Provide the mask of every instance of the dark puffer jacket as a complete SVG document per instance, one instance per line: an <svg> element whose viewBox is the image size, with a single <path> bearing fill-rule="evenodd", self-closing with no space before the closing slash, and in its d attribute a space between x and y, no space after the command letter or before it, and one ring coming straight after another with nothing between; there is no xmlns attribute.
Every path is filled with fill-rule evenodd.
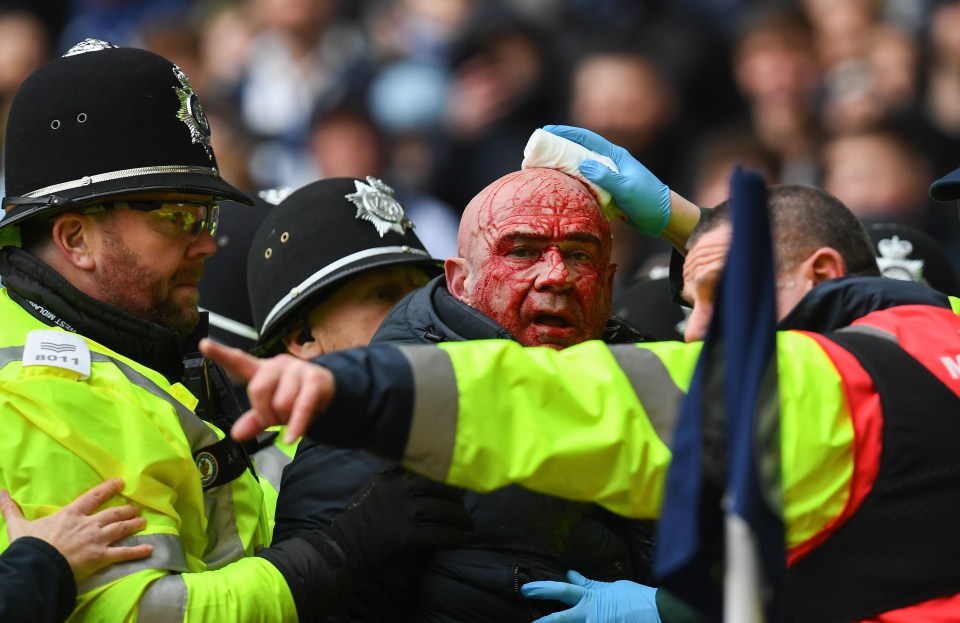
<svg viewBox="0 0 960 623"><path fill-rule="evenodd" d="M398 573L379 588L403 603L391 602L391 619L430 622L526 622L568 607L558 603L525 599L519 595L519 586L531 580L563 580L567 569L575 569L590 578L605 581L627 579L650 584L653 523L620 518L598 506L537 494L514 485L488 494L465 492L465 504L475 524L466 549L422 552L399 563L406 586L397 586ZM277 517L275 540L298 529L327 524L358 489L387 463L363 451L337 449L305 440L298 451L297 459L284 470L278 506L285 513ZM447 291L442 275L404 299L389 313L372 341L415 344L482 339L512 339L511 334L480 312L458 301ZM650 338L614 317L604 330L607 343L645 341Z"/></svg>

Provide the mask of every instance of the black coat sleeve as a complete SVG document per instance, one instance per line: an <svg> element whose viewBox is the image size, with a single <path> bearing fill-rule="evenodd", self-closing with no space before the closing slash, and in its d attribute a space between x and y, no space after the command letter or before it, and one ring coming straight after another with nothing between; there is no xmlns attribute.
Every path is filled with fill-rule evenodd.
<svg viewBox="0 0 960 623"><path fill-rule="evenodd" d="M66 620L75 607L77 591L74 576L65 558L51 545L42 540L31 537L23 537L14 541L0 556L0 621L7 623L59 623Z"/></svg>

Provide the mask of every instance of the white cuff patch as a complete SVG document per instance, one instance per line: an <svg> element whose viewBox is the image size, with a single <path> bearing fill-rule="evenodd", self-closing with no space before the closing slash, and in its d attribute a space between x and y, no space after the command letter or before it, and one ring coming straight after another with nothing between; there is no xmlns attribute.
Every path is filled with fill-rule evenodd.
<svg viewBox="0 0 960 623"><path fill-rule="evenodd" d="M80 374L80 381L89 378L91 368L89 347L81 337L75 334L52 330L35 330L28 334L24 348L22 363L23 367L34 366L56 367L74 371Z"/></svg>

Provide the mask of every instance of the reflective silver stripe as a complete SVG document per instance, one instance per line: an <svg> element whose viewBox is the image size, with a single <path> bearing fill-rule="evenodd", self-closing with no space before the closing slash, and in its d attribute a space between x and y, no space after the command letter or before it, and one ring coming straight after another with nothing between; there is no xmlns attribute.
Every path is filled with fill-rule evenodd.
<svg viewBox="0 0 960 623"><path fill-rule="evenodd" d="M183 578L179 575L168 575L158 579L151 584L140 598L138 606L137 623L176 623L184 621L185 617L188 592Z"/></svg>
<svg viewBox="0 0 960 623"><path fill-rule="evenodd" d="M649 420L660 438L667 447L671 447L680 403L685 395L673 380L662 361L651 351L640 348L636 345L624 345L611 345L609 350L624 373L641 402Z"/></svg>
<svg viewBox="0 0 960 623"><path fill-rule="evenodd" d="M31 198L60 192L96 183L137 176L176 173L190 173L205 174L214 177L220 177L217 169L213 168L179 165L163 165L165 166L142 167L97 174L82 177L82 178L41 188L23 195Z"/></svg>
<svg viewBox="0 0 960 623"><path fill-rule="evenodd" d="M237 530L231 483L204 490L204 500L205 514L208 519L207 534L207 549L202 558L209 569L216 569L245 556L245 551ZM121 370L129 381L171 404L176 410L183 430L194 452L219 440L213 430L191 411L145 376L121 361L100 353L91 352L91 361L111 362Z"/></svg>
<svg viewBox="0 0 960 623"><path fill-rule="evenodd" d="M436 479L445 480L451 467L456 438L458 414L458 390L454 370L448 353L438 348L419 346L398 346L412 368L414 384L414 403L409 437L403 460L404 464Z"/></svg>
<svg viewBox="0 0 960 623"><path fill-rule="evenodd" d="M188 567L180 538L173 534L148 534L130 536L115 543L114 546L134 546L146 543L154 546L153 552L149 557L138 560L114 563L82 581L78 585L78 593L81 594L100 587L131 574L147 569L163 569L175 572L188 572Z"/></svg>
<svg viewBox="0 0 960 623"><path fill-rule="evenodd" d="M231 485L227 484L204 490L204 512L208 519L207 534L208 549L202 556L209 569L216 569L245 556L245 551L237 529ZM131 383L164 400L176 410L182 430L194 452L219 440L214 431L190 410L157 385L150 379L125 363L102 353L91 351L91 362L111 363L119 369ZM0 367L22 358L23 346L0 348Z"/></svg>
<svg viewBox="0 0 960 623"><path fill-rule="evenodd" d="M259 337L257 332L254 328L211 311L200 307L200 311L204 311L208 314L209 324L238 336L250 339L256 341Z"/></svg>
<svg viewBox="0 0 960 623"><path fill-rule="evenodd" d="M387 254L396 254L400 253L425 257L430 255L424 251L406 246L392 246L390 247L380 247L363 250L344 257L316 272L295 287L274 306L266 317L260 330L261 334L267 334L275 318L289 303L314 284L335 271L345 266L360 260Z"/></svg>
<svg viewBox="0 0 960 623"><path fill-rule="evenodd" d="M858 324L860 325L848 326L839 330L841 332L847 332L864 334L885 339L896 344L900 344L897 338L894 334L879 328L870 325Z"/></svg>
<svg viewBox="0 0 960 623"><path fill-rule="evenodd" d="M271 445L254 453L253 456L258 475L263 478L266 478L275 489L279 491L282 474L284 467L292 462L292 458L275 445Z"/></svg>

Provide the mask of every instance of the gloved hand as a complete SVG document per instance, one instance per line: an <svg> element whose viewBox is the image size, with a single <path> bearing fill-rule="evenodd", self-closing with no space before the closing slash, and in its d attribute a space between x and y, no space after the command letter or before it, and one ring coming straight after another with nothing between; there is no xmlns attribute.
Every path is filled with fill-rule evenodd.
<svg viewBox="0 0 960 623"><path fill-rule="evenodd" d="M669 221L671 211L669 187L663 183L625 149L611 143L594 132L580 128L562 125L545 125L544 130L577 143L612 160L620 168L618 173L594 160L585 160L580 165L579 170L587 179L611 193L620 210L627 215L627 222L632 228L651 236L659 236Z"/></svg>
<svg viewBox="0 0 960 623"><path fill-rule="evenodd" d="M472 529L472 522L463 504L462 491L433 481L400 468L394 468L380 473L369 482L323 532L335 541L343 551L352 570L365 575L374 572L388 555L407 547L451 548L463 546L466 542L466 532Z"/></svg>
<svg viewBox="0 0 960 623"><path fill-rule="evenodd" d="M656 588L624 580L609 583L589 580L577 572L572 570L566 574L570 583L547 581L530 582L522 586L520 591L523 596L538 599L556 600L574 607L567 610L554 613L538 619L532 623L661 623L655 600Z"/></svg>

